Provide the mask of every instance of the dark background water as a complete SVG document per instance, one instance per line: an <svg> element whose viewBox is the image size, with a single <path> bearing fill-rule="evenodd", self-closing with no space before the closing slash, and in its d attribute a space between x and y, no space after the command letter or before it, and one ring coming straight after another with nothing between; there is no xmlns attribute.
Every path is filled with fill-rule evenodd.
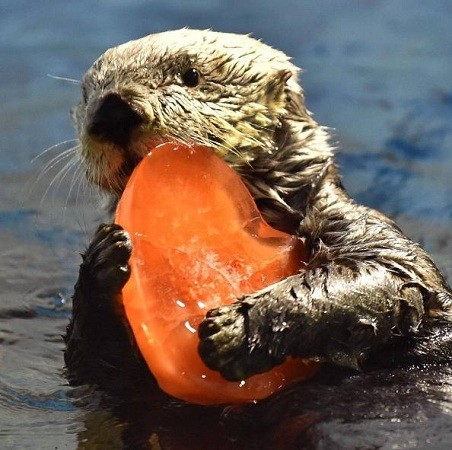
<svg viewBox="0 0 452 450"><path fill-rule="evenodd" d="M99 215L96 194L73 185L73 173L49 186L61 165L38 178L46 162L71 144L57 147L32 163L32 159L45 149L74 137L68 112L77 100L79 86L49 77L48 75L80 79L95 58L107 48L148 33L185 26L251 34L289 54L305 70L302 77L308 104L319 122L332 128L347 188L359 201L377 208L396 218L406 233L424 245L448 277L452 280L452 84L452 1L432 0L427 2L362 0L357 1L239 0L148 1L142 0L58 1L0 0L0 445L0 449L122 448L126 428L133 446L134 435L148 432L155 449L166 438L174 444L162 448L251 448L246 438L221 436L215 415L181 408L179 417L157 409L144 425L139 411L124 422L101 402L87 407L67 384L62 374L62 334L69 316L62 300L70 295L80 258ZM318 430L337 431L330 448L354 448L354 437L370 437L364 448L446 448L452 440L452 383L450 374L442 372L434 388L427 382L406 401L421 412L407 419L389 416L346 421L339 416L319 421ZM421 405L415 401L421 390L427 399Z"/></svg>

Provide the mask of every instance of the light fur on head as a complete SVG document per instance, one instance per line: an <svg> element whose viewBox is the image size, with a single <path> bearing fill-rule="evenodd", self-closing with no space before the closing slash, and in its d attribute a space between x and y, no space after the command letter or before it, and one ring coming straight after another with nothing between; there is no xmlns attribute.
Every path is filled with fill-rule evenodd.
<svg viewBox="0 0 452 450"><path fill-rule="evenodd" d="M298 70L285 54L247 36L196 30L183 29L150 35L108 50L96 61L83 79L83 97L73 113L81 144L81 156L90 180L117 195L121 194L129 174L123 167L131 153L137 162L148 152L149 143L162 138L209 146L241 174L256 199L266 199L287 209L292 210L285 198L293 190L292 186L309 183L331 154L324 130L316 124L305 107L303 93L298 81ZM89 134L89 124L99 98L109 92L119 93L145 120L133 133L130 145L126 148L97 139ZM197 87L188 87L183 83L182 74L190 68L196 68L202 77Z"/></svg>

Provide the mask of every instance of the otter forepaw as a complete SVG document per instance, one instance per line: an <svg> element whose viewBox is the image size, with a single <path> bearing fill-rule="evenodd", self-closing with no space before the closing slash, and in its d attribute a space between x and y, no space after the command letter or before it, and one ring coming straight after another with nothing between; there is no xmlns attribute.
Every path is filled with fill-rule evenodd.
<svg viewBox="0 0 452 450"><path fill-rule="evenodd" d="M235 303L229 306L225 306L212 310L207 313L206 317L200 325L198 331L200 339L199 350L200 356L209 368L220 371L223 377L228 380L239 380L245 378L247 375L245 368L242 364L246 356L247 346L247 340L245 320L240 303Z"/></svg>
<svg viewBox="0 0 452 450"><path fill-rule="evenodd" d="M103 291L112 291L116 292L120 291L127 281L130 276L130 268L128 263L132 250L132 246L130 238L127 232L122 229L122 227L116 224L102 224L97 230L93 240L84 255L84 260L82 266L88 271L90 276L94 278L96 286L101 286Z"/></svg>
<svg viewBox="0 0 452 450"><path fill-rule="evenodd" d="M233 304L208 311L205 319L201 323L198 330L200 340L199 353L204 362L209 368L219 371L226 380L232 381L245 379L255 374L267 371L279 362L269 355L268 349L259 346L263 342L250 336L248 310L253 305L240 301Z"/></svg>

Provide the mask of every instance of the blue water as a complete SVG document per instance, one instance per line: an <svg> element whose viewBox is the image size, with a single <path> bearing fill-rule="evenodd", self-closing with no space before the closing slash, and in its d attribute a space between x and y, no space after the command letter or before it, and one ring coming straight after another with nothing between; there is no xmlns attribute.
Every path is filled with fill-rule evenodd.
<svg viewBox="0 0 452 450"><path fill-rule="evenodd" d="M107 48L148 33L185 26L251 34L293 56L294 62L304 69L302 80L308 105L319 122L330 127L347 188L360 201L394 216L408 234L425 246L448 277L452 280L452 32L452 3L448 0L412 1L338 0L266 0L199 0L189 1L111 0L66 2L46 0L0 0L0 257L0 449L99 448L123 448L122 425L110 406L86 407L80 404L80 396L68 387L62 372L62 340L69 309L60 299L69 297L80 260L79 253L86 245L99 215L95 193L71 184L72 174L48 188L56 169L38 179L46 161L71 144L60 146L33 162L33 158L48 147L75 137L68 112L79 95L77 84L57 80L47 75L80 79L95 58ZM409 421L394 425L389 418L367 424L364 420L341 430L364 435L377 426L385 431L368 446L422 448L427 434L437 445L452 440L450 381L446 379L432 396L442 412L410 425ZM182 414L176 427L173 416L165 422L156 411L154 444L166 433L174 438L169 448L248 448L236 437L236 447L216 430L215 416L194 415L213 430L206 439L184 432L184 423L193 427L193 413ZM129 419L129 440L144 431L139 418ZM327 429L335 419L323 423Z"/></svg>

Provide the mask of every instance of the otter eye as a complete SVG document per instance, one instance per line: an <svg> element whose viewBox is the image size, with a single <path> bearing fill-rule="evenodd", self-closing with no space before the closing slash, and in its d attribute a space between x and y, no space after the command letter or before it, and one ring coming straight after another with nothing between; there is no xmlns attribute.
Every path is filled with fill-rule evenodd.
<svg viewBox="0 0 452 450"><path fill-rule="evenodd" d="M198 71L194 68L189 68L182 76L182 80L184 84L188 87L194 87L198 85L200 81L200 75Z"/></svg>

